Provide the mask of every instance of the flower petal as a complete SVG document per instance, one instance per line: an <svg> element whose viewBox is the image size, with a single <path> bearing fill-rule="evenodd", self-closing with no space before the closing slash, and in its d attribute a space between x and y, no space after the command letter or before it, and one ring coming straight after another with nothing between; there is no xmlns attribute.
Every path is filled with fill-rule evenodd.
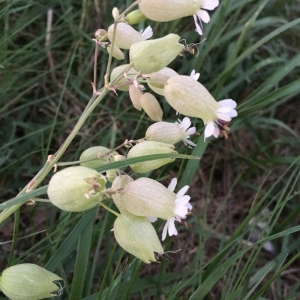
<svg viewBox="0 0 300 300"><path fill-rule="evenodd" d="M232 109L236 108L237 104L234 100L230 99L223 99L225 100L218 101L218 105L219 104L223 107L227 107L227 106L232 108Z"/></svg>
<svg viewBox="0 0 300 300"><path fill-rule="evenodd" d="M214 132L215 128L214 122L212 121L211 121L207 123L204 133L205 139L208 137L212 136Z"/></svg>
<svg viewBox="0 0 300 300"><path fill-rule="evenodd" d="M186 136L188 137L194 134L195 134L196 130L196 128L194 127L189 128L186 132Z"/></svg>
<svg viewBox="0 0 300 300"><path fill-rule="evenodd" d="M231 119L228 114L224 114L220 113L217 112L216 114L219 120L226 121L227 122L231 121Z"/></svg>
<svg viewBox="0 0 300 300"><path fill-rule="evenodd" d="M232 108L228 106L226 107L222 107L220 108L215 112L220 113L226 114L232 110Z"/></svg>
<svg viewBox="0 0 300 300"><path fill-rule="evenodd" d="M202 36L203 32L201 24L201 20L195 13L193 16L196 29L196 30L200 36L201 34Z"/></svg>
<svg viewBox="0 0 300 300"><path fill-rule="evenodd" d="M202 0L202 6L200 6L204 9L210 10L214 10L218 5L219 7L219 0Z"/></svg>
<svg viewBox="0 0 300 300"><path fill-rule="evenodd" d="M189 186L187 185L183 187L177 192L176 197L177 198L181 197L186 193L189 188Z"/></svg>
<svg viewBox="0 0 300 300"><path fill-rule="evenodd" d="M169 236L175 235L179 234L178 233L175 226L175 218L171 218L167 221L168 223L168 232Z"/></svg>
<svg viewBox="0 0 300 300"><path fill-rule="evenodd" d="M232 110L228 113L228 117L229 116L232 118L237 116L237 111L234 109Z"/></svg>
<svg viewBox="0 0 300 300"><path fill-rule="evenodd" d="M169 220L168 219L164 226L162 234L162 241L164 241L165 240L168 228L168 224Z"/></svg>
<svg viewBox="0 0 300 300"><path fill-rule="evenodd" d="M205 23L208 23L210 21L210 17L207 11L203 10L200 10L196 12L197 16Z"/></svg>
<svg viewBox="0 0 300 300"><path fill-rule="evenodd" d="M173 192L177 184L177 178L173 178L168 186L168 191L169 189L172 193Z"/></svg>
<svg viewBox="0 0 300 300"><path fill-rule="evenodd" d="M148 26L143 32L143 30L140 32L144 38L146 40L152 37L153 33L153 31L151 27L152 26Z"/></svg>

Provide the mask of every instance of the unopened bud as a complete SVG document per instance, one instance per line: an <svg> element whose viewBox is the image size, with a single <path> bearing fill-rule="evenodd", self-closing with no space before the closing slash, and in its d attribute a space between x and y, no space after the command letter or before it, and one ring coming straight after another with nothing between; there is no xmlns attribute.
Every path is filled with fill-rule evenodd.
<svg viewBox="0 0 300 300"><path fill-rule="evenodd" d="M73 212L79 212L87 210L96 206L102 201L105 190L106 178L95 170L81 166L72 166L64 169L54 174L50 180L47 192L49 199L52 203L54 205L63 210Z"/></svg>
<svg viewBox="0 0 300 300"><path fill-rule="evenodd" d="M118 60L122 60L124 59L124 55L122 51L118 47L114 45L113 50L112 52L112 46L111 44L106 47L106 48L109 54L110 53L111 53L113 57L117 59Z"/></svg>
<svg viewBox="0 0 300 300"><path fill-rule="evenodd" d="M148 18L138 9L133 11L128 14L127 14L126 18L125 18L128 23L132 25L133 24L137 24L141 22L142 22Z"/></svg>
<svg viewBox="0 0 300 300"><path fill-rule="evenodd" d="M163 112L160 105L158 101L152 94L148 93L144 93L140 98L140 103L142 107L149 117L154 121L161 121L163 116Z"/></svg>
<svg viewBox="0 0 300 300"><path fill-rule="evenodd" d="M136 86L132 84L129 89L129 93L132 103L135 108L136 109L140 111L142 108L141 101L140 103L140 98L143 94L143 93L140 88L134 87Z"/></svg>
<svg viewBox="0 0 300 300"><path fill-rule="evenodd" d="M112 11L112 15L115 21L116 20L119 18L119 11L117 7L114 7Z"/></svg>
<svg viewBox="0 0 300 300"><path fill-rule="evenodd" d="M142 34L137 31L129 25L125 23L119 23L116 25L115 38L114 45L115 45L121 49L130 49L131 46L135 43L140 42L145 40L145 39L142 35ZM115 25L113 23L108 29L108 37L111 42L112 42L114 30Z"/></svg>
<svg viewBox="0 0 300 300"><path fill-rule="evenodd" d="M107 40L107 34L106 30L102 29L98 29L95 33L95 37L97 41L101 41L100 40L102 41L100 42L105 41Z"/></svg>
<svg viewBox="0 0 300 300"><path fill-rule="evenodd" d="M132 45L130 49L130 60L134 65L135 69L144 73L148 74L159 71L165 67L170 63L181 53L184 48L184 46L178 42L180 38L177 34L170 34L162 38L157 39L138 42Z"/></svg>
<svg viewBox="0 0 300 300"><path fill-rule="evenodd" d="M174 145L159 142L151 141L144 141L132 147L128 153L127 157L130 158L154 154L166 154L170 153L174 154L178 153L174 149ZM135 172L140 173L145 173L158 168L166 164L173 162L175 158L164 158L160 159L142 162L131 165L130 166Z"/></svg>
<svg viewBox="0 0 300 300"><path fill-rule="evenodd" d="M8 268L4 270L0 279L0 289L9 299L16 300L35 300L55 297L56 296L61 296L65 285L64 280L55 274L45 269L34 264L25 263L23 264L15 265Z"/></svg>

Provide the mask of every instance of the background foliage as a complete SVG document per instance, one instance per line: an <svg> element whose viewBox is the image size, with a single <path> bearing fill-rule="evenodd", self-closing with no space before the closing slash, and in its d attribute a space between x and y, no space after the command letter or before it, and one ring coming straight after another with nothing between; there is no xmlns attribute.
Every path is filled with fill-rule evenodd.
<svg viewBox="0 0 300 300"><path fill-rule="evenodd" d="M300 0L282 1L222 0L220 6L211 15L212 21L204 27L206 40L198 46L200 55L180 57L170 65L180 74L187 75L194 69L201 74L199 81L207 87L217 100L231 98L237 101L239 115L233 122L228 140L211 140L204 144L202 134L192 139L198 145L192 151L180 146L177 151L202 157L200 162L179 160L159 171L148 174L152 179L161 178L166 185L170 180L166 176L179 177L181 186L189 183L194 209L188 220L188 229L181 225L179 236L167 240L164 245L168 254L160 259L160 264L144 265L117 246L110 230L113 226L114 216L97 209L81 214L61 212L47 203L24 206L1 227L1 268L23 262L33 262L59 274L68 282L62 299L286 299L299 299L300 288L299 233L299 177L300 121L299 117L300 67ZM81 114L92 93L90 82L93 77L93 34L99 28L107 28L112 22L111 9L116 6L123 11L132 1L65 0L41 1L0 1L0 82L0 136L0 193L2 202L14 197L40 169L48 156L59 148ZM90 146L101 145L112 148L127 139L141 138L151 121L132 108L128 95L120 92L118 96L112 93L96 108L63 157L62 161L78 160L81 152ZM172 22L159 24L146 20L138 29L152 24L155 39L171 32L177 33L190 44L199 42L201 38L195 33L192 17ZM100 49L98 61L98 87L102 86L108 56L104 49ZM164 100L160 98L165 120L173 121L178 117ZM47 13L51 7L54 14L50 40L46 43ZM198 119L193 121L199 132L203 132L203 124Z"/></svg>

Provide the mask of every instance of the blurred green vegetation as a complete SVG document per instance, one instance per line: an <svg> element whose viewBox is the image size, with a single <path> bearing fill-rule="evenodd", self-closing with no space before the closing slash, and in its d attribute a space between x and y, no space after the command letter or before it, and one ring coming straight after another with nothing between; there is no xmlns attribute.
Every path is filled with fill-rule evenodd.
<svg viewBox="0 0 300 300"><path fill-rule="evenodd" d="M195 31L192 17L167 23L157 23L147 20L135 28L140 29L152 24L155 39L171 32L177 33L189 44L198 43L199 55L188 54L175 60L170 66L180 74L188 76L193 69L201 73L200 80L217 100L231 98L238 102L238 117L233 120L228 140L216 139L204 143L202 135L191 138L198 145L192 150L180 146L177 152L201 157L200 162L193 160L177 160L161 170L149 174L153 179L178 176L181 186L189 183L194 213L187 219L189 227L179 226L179 236L166 240L164 247L168 254L160 259L160 264L145 265L121 249L115 242L111 230L115 217L102 210L94 210L81 214L62 213L47 203L24 206L1 227L1 268L23 262L36 263L62 276L67 282L65 293L60 299L227 299L300 299L299 225L300 121L299 117L300 71L300 0L283 1L223 0L220 5L211 15L211 22L204 25L205 35L200 38ZM11 199L26 185L41 168L49 155L55 153L72 129L92 95L94 47L94 32L100 28L106 29L113 22L111 14L113 6L124 10L132 1L65 0L43 1L25 1L13 0L0 2L0 134L0 190L1 202ZM91 146L99 145L114 148L125 140L141 138L152 121L132 107L127 93L109 94L93 112L64 155L62 161L78 160L81 152ZM101 47L98 59L98 88L102 87L108 55ZM159 100L164 110L164 120L175 121L178 117L161 96ZM51 35L46 42L48 13L53 8ZM193 119L193 123L202 134L203 122ZM273 243L274 251L266 251L266 242ZM51 173L42 184L48 183ZM120 63L113 60L113 67ZM258 244L249 246L256 239ZM42 187L43 196L46 189Z"/></svg>

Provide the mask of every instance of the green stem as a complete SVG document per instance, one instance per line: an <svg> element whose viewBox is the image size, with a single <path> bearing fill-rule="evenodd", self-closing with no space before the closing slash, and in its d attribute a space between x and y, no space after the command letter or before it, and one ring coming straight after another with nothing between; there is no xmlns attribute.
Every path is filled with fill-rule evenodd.
<svg viewBox="0 0 300 300"><path fill-rule="evenodd" d="M72 131L59 149L54 155L50 155L46 163L42 168L29 183L28 185L24 187L18 195L25 193L34 189L43 181L52 168L54 168L58 161L61 157L76 135L79 131L86 120L95 108L109 91L108 89L104 88L101 93L96 99L93 95L87 107L79 119ZM20 203L8 208L3 210L0 215L0 225L12 214L20 207L24 204Z"/></svg>
<svg viewBox="0 0 300 300"><path fill-rule="evenodd" d="M113 214L118 217L119 215L119 214L110 208L102 202L101 201L100 205Z"/></svg>

